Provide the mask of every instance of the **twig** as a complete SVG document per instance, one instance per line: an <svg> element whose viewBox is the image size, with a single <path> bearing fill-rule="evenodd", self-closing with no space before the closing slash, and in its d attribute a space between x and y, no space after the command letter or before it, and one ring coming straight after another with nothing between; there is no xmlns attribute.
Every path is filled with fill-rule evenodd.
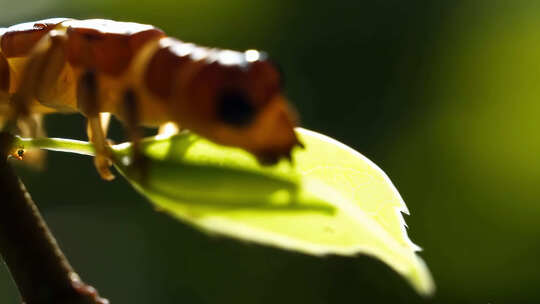
<svg viewBox="0 0 540 304"><path fill-rule="evenodd" d="M7 161L8 152L14 141L14 137L7 133L0 133L0 253L6 263L24 301L27 304L107 304L108 300L100 298L95 289L81 281L79 277L74 271L59 247L23 184L16 175Z"/></svg>

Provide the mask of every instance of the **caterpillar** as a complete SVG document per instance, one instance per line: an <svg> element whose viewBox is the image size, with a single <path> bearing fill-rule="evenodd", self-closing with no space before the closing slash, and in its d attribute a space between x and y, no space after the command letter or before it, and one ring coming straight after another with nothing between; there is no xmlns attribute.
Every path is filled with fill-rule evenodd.
<svg viewBox="0 0 540 304"><path fill-rule="evenodd" d="M110 113L123 122L132 141L138 141L138 130L141 126L158 127L173 123L220 144L242 148L251 153L263 164L273 164L283 157L290 158L291 149L300 144L295 134L296 115L283 94L281 73L262 51L248 50L244 52L203 47L166 36L162 30L150 25L101 19L80 20L64 18L54 18L0 28L0 118L23 125L34 135L38 133L40 125L36 118L49 113L80 113L86 117L88 138L94 144L96 152L94 162L100 176L108 181L115 176L110 172L111 158L106 137Z"/></svg>

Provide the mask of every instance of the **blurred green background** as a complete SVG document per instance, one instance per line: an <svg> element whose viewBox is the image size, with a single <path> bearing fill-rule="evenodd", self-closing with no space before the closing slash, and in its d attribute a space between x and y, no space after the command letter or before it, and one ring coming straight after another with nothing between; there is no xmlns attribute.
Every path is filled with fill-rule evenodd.
<svg viewBox="0 0 540 304"><path fill-rule="evenodd" d="M257 48L268 51L285 71L287 94L300 112L303 126L331 136L357 149L376 163L389 175L409 206L412 216L406 218L411 239L425 249L421 254L434 274L438 290L433 299L420 299L400 276L381 263L369 257L348 258L330 257L321 259L206 235L157 212L120 177L110 184L99 179L90 158L62 153L50 153L45 173L19 168L19 172L69 258L82 277L115 303L532 303L540 303L540 167L537 159L540 151L540 1L441 1L411 0L365 1L343 0L326 1L170 0L109 1L101 0L70 1L66 0L16 1L0 0L0 24L4 26L46 17L61 16L79 18L98 17L154 24L173 36L205 45L238 49ZM54 116L47 118L48 135L84 139L84 120L79 116ZM14 286L4 266L0 267L0 303L18 303ZM120 140L122 132L117 124L112 136Z"/></svg>

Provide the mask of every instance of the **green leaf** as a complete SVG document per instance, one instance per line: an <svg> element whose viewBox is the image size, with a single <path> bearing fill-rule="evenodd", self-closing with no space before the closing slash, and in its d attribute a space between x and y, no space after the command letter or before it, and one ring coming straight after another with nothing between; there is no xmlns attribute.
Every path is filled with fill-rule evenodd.
<svg viewBox="0 0 540 304"><path fill-rule="evenodd" d="M371 255L383 261L406 278L419 293L430 296L434 291L434 285L430 273L421 258L414 253L419 249L408 238L401 212L409 213L399 194L383 171L365 157L348 147L326 136L303 129L297 129L298 136L306 148L294 150L292 166L286 160L273 167L261 167L251 155L237 148L223 147L190 133L185 133L171 137L146 139L141 145L141 149L146 157L144 161L133 162L131 144L123 144L113 147L116 166L137 190L147 197L157 208L206 231L314 255L336 254L350 256L360 254Z"/></svg>
<svg viewBox="0 0 540 304"><path fill-rule="evenodd" d="M157 208L206 231L315 255L335 254L351 256L359 254L367 254L380 259L405 277L420 294L429 295L434 292L433 280L423 261L415 253L419 248L409 240L401 212L409 213L397 191L383 171L365 157L348 147L326 136L303 129L296 129L297 133L306 148L295 150L293 154L294 166L285 161L271 167L261 167L251 155L240 149L220 146L188 132L171 137L155 137L145 139L140 146L144 157L132 162L133 149L130 143L113 146L115 165L137 190L150 199ZM39 148L90 155L94 155L95 151L91 143L67 139L49 138L28 139L16 137L12 144L11 150Z"/></svg>

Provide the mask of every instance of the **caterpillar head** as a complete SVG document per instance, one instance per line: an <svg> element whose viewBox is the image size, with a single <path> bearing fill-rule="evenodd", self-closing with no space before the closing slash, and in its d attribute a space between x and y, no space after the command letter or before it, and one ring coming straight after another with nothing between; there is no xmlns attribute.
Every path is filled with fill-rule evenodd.
<svg viewBox="0 0 540 304"><path fill-rule="evenodd" d="M296 136L294 130L297 120L295 112L288 103L282 92L282 77L277 67L269 61L264 59L261 54L255 51L248 51L244 53L229 51L221 51L221 59L202 67L193 79L189 87L187 99L197 102L197 106L191 110L198 111L191 117L206 117L200 121L192 120L192 126L186 126L203 135L222 144L240 147L254 154L262 164L273 164L283 157L290 158L291 150L297 145L301 145ZM223 52L231 52L224 55L237 56L241 53L244 61L238 64L239 60L228 65L227 58L223 58Z"/></svg>

